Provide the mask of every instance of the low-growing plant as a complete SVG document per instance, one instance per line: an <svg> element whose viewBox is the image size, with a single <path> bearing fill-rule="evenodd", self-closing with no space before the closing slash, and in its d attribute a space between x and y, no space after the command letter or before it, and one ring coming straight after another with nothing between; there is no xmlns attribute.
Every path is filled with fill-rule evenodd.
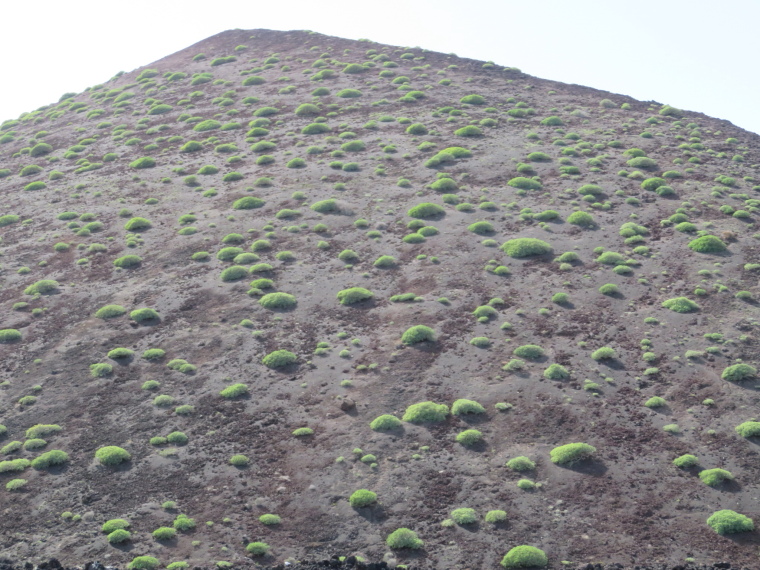
<svg viewBox="0 0 760 570"><path fill-rule="evenodd" d="M395 416L388 414L384 414L374 419L370 424L370 428L374 431L389 431L397 429L402 426L402 422Z"/></svg>
<svg viewBox="0 0 760 570"><path fill-rule="evenodd" d="M221 396L227 399L232 399L240 397L249 393L249 389L247 385L242 383L237 383L227 387L220 391Z"/></svg>
<svg viewBox="0 0 760 570"><path fill-rule="evenodd" d="M426 341L433 342L435 341L435 332L432 328L422 325L415 325L406 330L401 337L402 344L411 345Z"/></svg>
<svg viewBox="0 0 760 570"><path fill-rule="evenodd" d="M508 569L519 568L545 568L548 564L548 559L543 550L529 545L521 545L511 549L506 553L501 562L502 566Z"/></svg>
<svg viewBox="0 0 760 570"><path fill-rule="evenodd" d="M449 407L443 404L436 404L431 401L426 401L408 406L402 418L403 421L414 423L432 423L444 421L449 413Z"/></svg>
<svg viewBox="0 0 760 570"><path fill-rule="evenodd" d="M285 350L276 350L266 355L262 360L262 363L266 366L273 369L285 367L294 363L297 361L297 356L292 352Z"/></svg>
<svg viewBox="0 0 760 570"><path fill-rule="evenodd" d="M104 466L116 466L131 459L131 454L123 448L116 446L106 446L98 449L95 454L96 459Z"/></svg>
<svg viewBox="0 0 760 570"><path fill-rule="evenodd" d="M364 489L359 489L353 493L349 498L349 502L352 507L356 508L360 508L368 506L375 503L377 500L377 494L371 491Z"/></svg>
<svg viewBox="0 0 760 570"><path fill-rule="evenodd" d="M730 481L734 479L733 475L729 471L719 468L714 468L701 471L700 470L699 477L702 482L710 486L717 486L726 481Z"/></svg>
<svg viewBox="0 0 760 570"><path fill-rule="evenodd" d="M596 448L586 443L570 443L555 448L550 451L550 458L553 463L560 465L567 465L588 459L596 452Z"/></svg>
<svg viewBox="0 0 760 570"><path fill-rule="evenodd" d="M424 547L424 542L419 538L415 532L407 528L399 528L391 533L386 539L386 545L392 549L402 549L406 548L411 549L418 549Z"/></svg>
<svg viewBox="0 0 760 570"><path fill-rule="evenodd" d="M725 509L716 512L707 519L707 524L717 533L721 535L754 531L754 524L753 520L745 515L736 512L732 510Z"/></svg>

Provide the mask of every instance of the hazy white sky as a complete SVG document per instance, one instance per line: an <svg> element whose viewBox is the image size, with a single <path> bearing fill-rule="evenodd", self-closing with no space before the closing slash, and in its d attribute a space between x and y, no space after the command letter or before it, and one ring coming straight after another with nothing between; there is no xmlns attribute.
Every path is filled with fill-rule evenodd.
<svg viewBox="0 0 760 570"><path fill-rule="evenodd" d="M250 0L128 0L124 2L37 0L31 4L8 0L2 6L3 31L0 35L0 59L5 87L0 102L0 121L57 101L63 92L76 91L107 80L117 72L143 66L223 30L235 28L304 29L353 39L364 38L393 45L416 46L511 66L538 77L580 84L705 113L760 134L760 75L757 61L760 54L760 0L632 0L517 0L384 0L369 2L338 0L277 0L269 2Z"/></svg>

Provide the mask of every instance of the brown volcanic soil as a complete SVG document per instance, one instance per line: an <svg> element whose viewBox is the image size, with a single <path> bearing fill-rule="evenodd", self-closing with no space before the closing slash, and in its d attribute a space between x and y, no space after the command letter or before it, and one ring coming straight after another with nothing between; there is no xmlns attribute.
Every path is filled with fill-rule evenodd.
<svg viewBox="0 0 760 570"><path fill-rule="evenodd" d="M121 566L139 554L206 567L222 560L238 565L347 554L437 568L495 568L507 550L523 543L543 548L553 568L599 563L731 562L758 566L758 532L722 537L706 526L705 519L720 508L758 517L758 442L740 438L733 427L759 415L755 382L727 383L720 372L738 359L757 364L758 306L733 297L738 290L758 295L757 275L743 265L759 261L755 225L760 138L729 123L689 111L680 118L660 115L661 104L534 78L515 70L433 52L352 41L301 31L234 30L220 34L147 66L159 72L150 82L137 82L138 69L2 126L0 150L0 215L19 215L19 221L1 228L0 329L19 329L21 342L1 345L0 423L8 428L2 444L23 440L26 429L38 423L61 425L44 450L12 452L1 459L32 458L49 449L66 450L71 459L64 467L0 474L1 480L28 479L23 491L0 493L0 551L15 560L57 557L66 565L94 559ZM222 283L216 253L230 232L244 235L244 251L257 239L270 239L273 249L258 253L277 289L295 295L299 304L291 311L271 312L246 293L249 279ZM458 398L477 399L488 411L480 417L404 427L391 435L370 430L369 421L382 414L402 415L409 404L429 400L450 405ZM498 244L518 236L549 241L555 255L574 250L581 260L565 271L549 256L514 260L466 228L479 219L493 223ZM666 198L640 188L641 179L619 175L635 146L659 164L643 178L678 169L684 177L669 180L677 195ZM686 245L694 236L660 223L679 209L698 227L729 240L728 252L718 255L695 254ZM403 243L409 208L423 201L445 205L445 216L425 223L439 229L422 244ZM254 110L267 105L278 109L261 140L274 141L274 164L258 165L246 134ZM439 525L458 507L508 511L508 523L446 528ZM736 481L712 489L671 461L685 452L698 456L701 468L728 468ZM424 98L406 103L380 60L361 74L342 73L345 64L366 62L382 53ZM584 441L596 447L594 459L568 468L551 464L548 452L557 445ZM544 189L524 193L507 184L530 152L545 152L552 160L532 163ZM156 308L161 321L140 326L126 316L102 321L92 315L106 304ZM398 527L411 527L426 543L420 552L390 552L384 538ZM538 343L547 354L518 373L502 370L516 346ZM455 208L429 187L441 171L456 179L460 201L475 204L471 212ZM523 454L536 462L534 491L522 491L505 461ZM182 512L195 519L197 527L164 544L149 535ZM99 527L111 517L130 520L133 541L111 547ZM115 469L98 465L93 453L105 444L122 446L133 460ZM320 135L300 134L315 118L293 114L298 105L315 101L331 131ZM92 214L104 227L85 236L56 216L65 211ZM633 271L621 276L596 261L595 247L622 253ZM400 335L416 323L434 327L438 340L407 348ZM353 285L373 290L374 300L351 306L337 304L335 293ZM463 146L473 155L432 169L424 164L436 151ZM299 364L270 371L260 359L277 348L295 352ZM378 506L353 510L345 499L360 487L378 492ZM148 441L178 429L190 440L170 454ZM664 300L684 295L699 303L700 311L681 315L660 306ZM240 123L240 129L195 132L190 117ZM649 228L641 243L626 245L618 230L628 220ZM159 393L196 408L190 416L151 404ZM24 296L25 288L42 278L60 282L54 295ZM597 226L584 230L563 221L578 208L592 212ZM482 445L466 449L453 438L469 426L484 433ZM605 190L596 207L582 201L576 189L592 182ZM499 317L480 324L471 311L495 297ZM343 132L353 132L368 148L338 156ZM148 218L153 226L131 239L123 224L133 215ZM544 380L543 369L556 361L572 371L569 381ZM250 396L226 401L218 391L238 381L249 385ZM270 556L251 560L244 546L255 539L271 544ZM455 129L492 118L480 137L456 137ZM232 202L248 194L266 201L258 210L232 210ZM183 180L208 163L221 169L190 188ZM322 215L307 206L332 197L342 212ZM142 257L139 268L116 269L112 261L129 253ZM116 346L134 349L135 357L119 364L106 356ZM603 345L615 348L617 359L598 363L589 354ZM180 236L179 216L193 213L197 234ZM191 375L169 369L165 364L178 357L198 367ZM114 365L110 377L94 378L88 366L101 361ZM428 135L407 135L403 116L428 127ZM398 266L380 270L371 264L380 254L396 256ZM109 153L119 156L95 171L74 172ZM48 156L30 157L29 148L44 140L55 149ZM163 348L167 358L153 363L139 357L147 348ZM555 209L561 219L541 224L529 214ZM257 520L262 513L279 513L283 524L269 528ZM155 156L156 167L136 170L128 165L142 156ZM361 261L348 268L336 255L350 247ZM236 143L238 163L214 148L221 143ZM388 297L410 291L420 298L414 303L392 303ZM668 406L653 411L642 404L653 395L667 399ZM521 119L506 114L522 102L536 113ZM506 277L484 270L490 259L512 270ZM377 456L376 468L357 460L355 447ZM332 169L332 160L359 163L356 173ZM742 220L717 210L725 204L750 213ZM239 452L252 460L243 470L227 464ZM206 141L200 152L178 152L189 140ZM166 115L147 114L158 101L173 106ZM485 106L459 103L468 94L483 95ZM615 298L597 292L607 282L621 287ZM211 73L214 81L190 86L195 73ZM284 207L301 212L294 220L274 217ZM563 290L572 303L556 306L550 297ZM333 69L336 77L311 81L318 69ZM685 358L685 351L717 347L700 358ZM468 342L481 335L493 340L486 350ZM238 61L211 67L212 59L233 54ZM345 88L361 89L358 99L335 96ZM30 163L43 167L35 176L18 175ZM262 85L241 86L251 74L266 78ZM313 427L314 435L296 439L294 428ZM541 125L548 116L560 116L564 127ZM149 378L162 383L156 392L140 389ZM190 260L198 250L212 253L207 263ZM47 182L44 190L24 191L34 179ZM277 251L293 251L294 262L276 260ZM304 169L285 167L296 156L306 160ZM327 355L313 354L319 341L329 342ZM732 188L713 181L720 175L734 178ZM241 181L222 181L231 170L243 174ZM60 518L64 510L83 517L77 522ZM125 90L136 94L124 104L115 100ZM262 175L273 178L271 187L254 184ZM316 87L329 88L329 96L311 97ZM435 150L417 150L423 140L436 143ZM73 244L67 252L53 251L57 242ZM177 501L177 511L161 509L166 500ZM663 426L676 423L681 434L666 433ZM311 145L324 146L323 154L306 154ZM514 405L508 412L493 408L500 401ZM94 242L107 250L88 254ZM580 174L561 173L572 164ZM641 359L651 349L656 362Z"/></svg>

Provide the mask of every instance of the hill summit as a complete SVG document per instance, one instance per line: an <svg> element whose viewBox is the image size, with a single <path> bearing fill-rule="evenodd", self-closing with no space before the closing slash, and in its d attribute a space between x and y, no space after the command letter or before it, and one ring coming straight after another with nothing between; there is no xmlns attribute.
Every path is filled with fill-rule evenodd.
<svg viewBox="0 0 760 570"><path fill-rule="evenodd" d="M515 68L428 51L330 37L307 31L232 30L0 125L0 483L0 552L19 561L55 557L68 565L89 560L130 568L244 567L339 554L422 568L580 568L589 563L757 564L758 406L760 138L723 121L667 105L532 77Z"/></svg>

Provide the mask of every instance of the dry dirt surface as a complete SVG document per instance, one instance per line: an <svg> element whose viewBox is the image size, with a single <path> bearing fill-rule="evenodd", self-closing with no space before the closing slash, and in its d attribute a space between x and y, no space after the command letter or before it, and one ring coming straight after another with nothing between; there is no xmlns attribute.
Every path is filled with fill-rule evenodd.
<svg viewBox="0 0 760 570"><path fill-rule="evenodd" d="M545 552L548 568L709 566L726 560L735 567L760 568L758 530L720 535L705 522L716 511L728 509L760 522L758 442L734 429L758 418L758 352L760 137L719 119L597 90L539 79L512 68L419 49L340 39L305 31L232 30L0 125L0 504L0 555L16 562L58 558L65 567L91 560L122 568L139 556L154 557L161 568L266 567L339 555L415 568L496 568L511 548L527 544ZM391 431L374 431L369 422L386 413L401 419L410 405L428 401L444 406L440 422L403 422ZM556 465L549 452L568 443L586 443L596 450L582 461ZM548 243L542 254L513 257L501 245L521 237ZM420 548L390 548L385 539L398 528L410 528L423 543ZM117 465L103 465L94 454L104 446L119 446L130 458ZM111 543L101 527L112 518L128 522L123 542ZM725 250L704 254L688 245L702 235L714 235ZM371 291L371 299L341 305L337 293L357 286ZM403 332L420 324L433 330L431 339L405 344ZM359 488L377 493L376 503L353 508L347 499ZM280 350L292 352L294 363L268 367L263 357ZM719 467L731 475L710 487L698 475ZM521 455L536 464L522 473L505 465ZM519 358L513 351L526 344L542 348L536 358ZM159 541L151 533L162 527L178 527L175 537ZM453 522L459 508L474 509L474 522ZM435 203L422 221L409 215L410 208ZM688 453L697 464L679 469L672 461ZM677 313L662 303L682 296L685 310ZM94 316L106 305L120 305L108 319ZM245 385L235 398L219 394L233 384ZM131 313L146 307L158 313L146 321ZM265 555L246 550L255 541L268 544ZM612 358L591 358L602 347L612 348ZM374 266L380 255L395 258L389 267ZM489 511L505 511L506 519L490 523ZM280 524L262 524L263 514L279 515ZM477 413L457 414L464 398ZM470 445L456 439L465 429L475 438ZM230 464L234 455L246 455L247 465ZM575 211L591 214L580 226Z"/></svg>

